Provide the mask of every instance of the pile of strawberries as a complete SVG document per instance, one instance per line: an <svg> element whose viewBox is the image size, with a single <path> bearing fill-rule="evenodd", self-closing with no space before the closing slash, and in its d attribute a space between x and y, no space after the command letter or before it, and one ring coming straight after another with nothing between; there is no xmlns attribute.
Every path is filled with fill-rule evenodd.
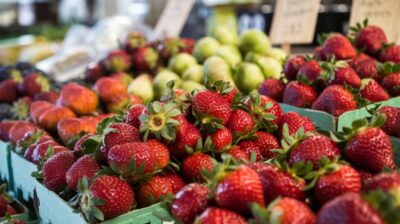
<svg viewBox="0 0 400 224"><path fill-rule="evenodd" d="M26 223L20 220L13 220L12 221L11 216L19 213L17 211L12 205L14 200L13 199L6 191L6 184L2 184L1 186L0 184L0 218L2 218L6 217L7 221L8 224L22 224Z"/></svg>
<svg viewBox="0 0 400 224"><path fill-rule="evenodd" d="M366 20L363 25L359 24L352 31L349 37L339 34L329 34L324 36L322 45L315 48L313 57L300 55L295 56L287 60L284 69L284 78L280 80L267 79L259 87L260 93L271 97L280 102L294 106L324 111L338 117L345 112L350 111L367 104L383 101L400 95L400 46L389 44L383 31L380 27L369 25Z"/></svg>

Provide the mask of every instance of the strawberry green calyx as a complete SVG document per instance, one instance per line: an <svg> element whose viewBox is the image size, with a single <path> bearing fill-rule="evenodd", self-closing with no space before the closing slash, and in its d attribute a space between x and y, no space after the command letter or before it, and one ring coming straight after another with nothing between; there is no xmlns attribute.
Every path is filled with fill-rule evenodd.
<svg viewBox="0 0 400 224"><path fill-rule="evenodd" d="M217 81L212 83L208 82L207 81L205 85L207 89L215 91L223 95L230 93L233 89L233 88L229 82L224 82L223 80L219 80Z"/></svg>
<svg viewBox="0 0 400 224"><path fill-rule="evenodd" d="M192 147L186 146L185 145L185 149L188 155L190 155L194 153L198 153L203 152L203 153L212 151L212 150L214 146L212 142L210 137L207 137L203 144L202 138L199 138L198 141L197 140L194 150Z"/></svg>
<svg viewBox="0 0 400 224"><path fill-rule="evenodd" d="M274 210L274 207L278 204L281 199L281 197L279 196L266 207L263 207L256 203L251 204L251 210L255 220L255 223L263 224L276 223L281 223L280 219L283 214L283 213L277 210Z"/></svg>
<svg viewBox="0 0 400 224"><path fill-rule="evenodd" d="M320 65L321 66L323 70L320 76L325 83L325 84L329 84L331 82L335 79L335 73L339 68L343 68L349 66L347 62L342 60L335 60L335 58L331 58L329 61L325 62L321 62Z"/></svg>
<svg viewBox="0 0 400 224"><path fill-rule="evenodd" d="M177 116L182 114L180 110L176 108L176 103L169 103L163 104L157 101L147 105L147 113L143 113L139 118L141 122L140 132L143 133L143 138L146 142L149 136L149 135L153 135L159 140L164 139L170 142L174 140L176 136L175 129L180 123L176 118Z"/></svg>
<svg viewBox="0 0 400 224"><path fill-rule="evenodd" d="M174 89L175 84L175 80L171 80L166 84L167 88L165 90L164 95L160 98L161 102L168 103L168 102L172 102L176 104L176 107L180 109L184 115L185 115L189 114L192 96L191 94L179 89Z"/></svg>
<svg viewBox="0 0 400 224"><path fill-rule="evenodd" d="M333 160L329 160L329 158L327 157L322 157L319 162L319 169L315 171L310 171L306 173L303 173L302 178L310 182L309 183L305 188L304 186L303 191L306 191L314 188L315 185L319 178L320 177L326 174L332 173L340 168L339 165L339 157L335 157Z"/></svg>
<svg viewBox="0 0 400 224"><path fill-rule="evenodd" d="M367 201L370 205L376 209L382 217L388 224L392 224L399 223L400 221L400 188L398 187L392 189L388 191L384 191L380 189L375 191L370 192L363 195L363 199Z"/></svg>
<svg viewBox="0 0 400 224"><path fill-rule="evenodd" d="M268 102L263 104L261 98L260 94L257 92L253 92L241 102L239 104L239 108L241 108L250 113L253 117L253 119L255 123L255 127L254 129L255 131L262 128L272 133L273 132L278 128L277 125L272 122L277 118L274 114L269 113L266 111L270 109L274 106L272 102Z"/></svg>
<svg viewBox="0 0 400 224"><path fill-rule="evenodd" d="M29 112L30 106L28 102L24 99L22 98L13 103L13 105L11 109L12 118L16 119L17 120L27 120L29 117Z"/></svg>

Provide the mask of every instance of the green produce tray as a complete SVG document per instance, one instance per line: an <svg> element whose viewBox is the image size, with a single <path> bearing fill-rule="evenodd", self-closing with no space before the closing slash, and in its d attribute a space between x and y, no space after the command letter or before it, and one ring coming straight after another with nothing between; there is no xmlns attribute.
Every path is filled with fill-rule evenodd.
<svg viewBox="0 0 400 224"><path fill-rule="evenodd" d="M72 223L77 224L82 224L87 223L82 214L74 212L74 208L70 207L68 203L62 199L55 193L49 190L38 181L36 181L36 195L35 200L38 206L38 212L40 219L40 223L63 224L68 224ZM107 224L160 224L164 222L158 217L169 217L168 213L165 210L160 203L158 203L149 207L132 211L117 217L113 219L102 222L102 223Z"/></svg>
<svg viewBox="0 0 400 224"><path fill-rule="evenodd" d="M22 203L15 199L14 200L11 205L12 205L15 210L17 211L17 214L14 215L13 214L12 219L17 219L25 222L29 222L29 211ZM6 223L6 218L4 217L2 218L0 218L0 223Z"/></svg>
<svg viewBox="0 0 400 224"><path fill-rule="evenodd" d="M310 118L314 123L318 129L326 131L332 131L336 130L336 118L330 114L320 111L305 108L301 108L281 103L280 102L281 109L282 107L283 112L287 112L294 111L304 116L306 116Z"/></svg>
<svg viewBox="0 0 400 224"><path fill-rule="evenodd" d="M0 182L7 182L8 184L9 189L13 189L13 182L11 166L10 162L11 158L9 157L11 157L10 153L11 147L8 143L1 141L0 142Z"/></svg>
<svg viewBox="0 0 400 224"><path fill-rule="evenodd" d="M35 183L36 179L30 175L32 172L37 171L37 166L24 158L22 156L11 150L11 168L13 173L14 187L14 193L17 199L22 200L28 201L32 201L34 197L33 193L35 188Z"/></svg>

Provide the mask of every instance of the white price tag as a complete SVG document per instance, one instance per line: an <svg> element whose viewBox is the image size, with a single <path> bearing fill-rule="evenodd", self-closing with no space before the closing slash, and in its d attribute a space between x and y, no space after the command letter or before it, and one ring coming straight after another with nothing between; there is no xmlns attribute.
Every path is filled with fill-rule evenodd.
<svg viewBox="0 0 400 224"><path fill-rule="evenodd" d="M320 4L320 0L278 0L276 4L274 12L272 25L270 33L271 42L274 44L293 44L308 43L312 42L314 35Z"/></svg>
<svg viewBox="0 0 400 224"><path fill-rule="evenodd" d="M160 35L167 36L173 36L177 37L180 33L194 4L195 0L168 0L168 1L155 27L155 32Z"/></svg>
<svg viewBox="0 0 400 224"><path fill-rule="evenodd" d="M368 18L369 24L374 25L381 27L384 31L387 37L389 42L397 41L400 29L399 21L400 1L398 0L353 0L350 21L350 26L355 26L357 22L362 23L364 19Z"/></svg>

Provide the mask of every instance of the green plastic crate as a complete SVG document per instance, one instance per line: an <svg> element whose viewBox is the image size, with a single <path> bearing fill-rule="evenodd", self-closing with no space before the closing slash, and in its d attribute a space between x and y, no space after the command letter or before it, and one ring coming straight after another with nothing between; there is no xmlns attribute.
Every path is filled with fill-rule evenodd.
<svg viewBox="0 0 400 224"><path fill-rule="evenodd" d="M69 206L69 204L62 199L55 193L49 190L38 181L36 181L36 195L35 200L38 205L38 211L41 223L62 224L68 224L72 223L77 224L83 224L87 223L82 214L74 212L73 208ZM138 209L127 213L117 217L113 219L102 222L102 223L107 224L154 224L162 224L163 222L159 217L169 217L167 211L162 207L161 203L156 204L142 209Z"/></svg>
<svg viewBox="0 0 400 224"><path fill-rule="evenodd" d="M37 166L12 150L11 149L10 155L11 153L11 168L13 172L14 188L14 193L16 197L20 200L31 201L33 200L33 193L35 188L35 184L36 179L30 175L32 172L37 171Z"/></svg>
<svg viewBox="0 0 400 224"><path fill-rule="evenodd" d="M1 141L0 142L0 180L4 182L7 182L8 184L9 189L13 189L13 182L11 166L10 161L11 163L10 154L11 147L8 143Z"/></svg>
<svg viewBox="0 0 400 224"><path fill-rule="evenodd" d="M11 204L15 210L19 213L12 216L13 219L17 219L23 221L27 223L29 222L29 218L28 209L21 203L17 200L15 198L12 204ZM5 216L4 218L0 218L0 223L2 223L6 221Z"/></svg>

